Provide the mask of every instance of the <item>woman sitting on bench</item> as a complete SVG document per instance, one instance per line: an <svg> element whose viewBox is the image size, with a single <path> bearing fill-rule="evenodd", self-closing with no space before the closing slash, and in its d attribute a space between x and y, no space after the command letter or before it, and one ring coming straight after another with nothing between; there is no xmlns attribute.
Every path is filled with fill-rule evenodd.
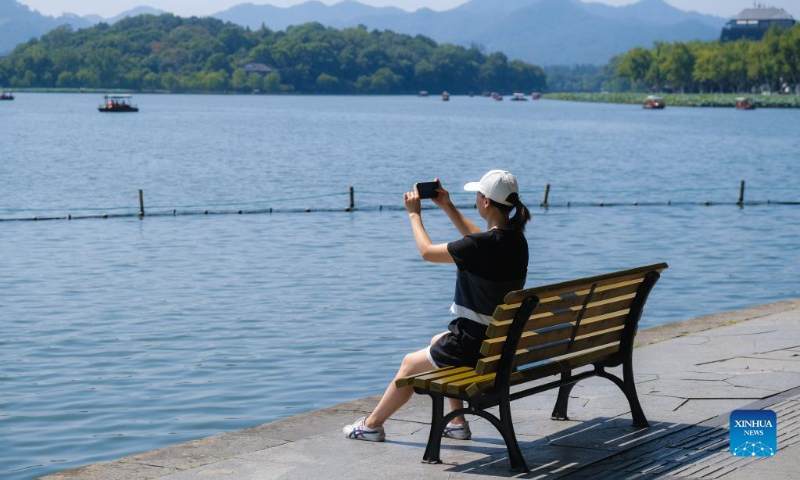
<svg viewBox="0 0 800 480"><path fill-rule="evenodd" d="M437 263L455 263L458 268L454 302L450 310L457 318L450 323L447 331L434 336L429 347L406 355L397 374L396 379L448 366L466 366L474 368L480 357L479 351L496 306L503 303L504 296L509 292L523 288L526 277L529 252L523 230L531 215L520 199L517 180L511 173L501 170L491 170L479 181L466 184L464 190L477 192L476 203L478 212L487 222L486 232L480 229L454 206L447 191L440 185L434 203L444 211L464 238L450 243L433 245L421 220L421 200L417 191L405 193L404 199L416 243L424 260ZM413 393L413 386L397 388L393 379L375 410L369 416L360 418L343 429L346 438L382 442L385 438L383 423L410 399ZM462 415L447 424L443 436L467 440L471 438L469 425ZM463 408L463 400L450 399L451 410Z"/></svg>

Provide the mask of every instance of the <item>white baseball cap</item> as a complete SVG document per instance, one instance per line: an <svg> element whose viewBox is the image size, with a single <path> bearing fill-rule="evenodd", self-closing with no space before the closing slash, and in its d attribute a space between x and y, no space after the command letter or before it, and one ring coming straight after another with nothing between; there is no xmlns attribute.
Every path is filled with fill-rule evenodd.
<svg viewBox="0 0 800 480"><path fill-rule="evenodd" d="M464 191L479 192L494 201L507 206L513 206L515 205L508 201L508 197L513 193L519 194L519 188L518 183L514 175L507 171L498 169L490 171L483 176L479 182L469 182L464 187Z"/></svg>

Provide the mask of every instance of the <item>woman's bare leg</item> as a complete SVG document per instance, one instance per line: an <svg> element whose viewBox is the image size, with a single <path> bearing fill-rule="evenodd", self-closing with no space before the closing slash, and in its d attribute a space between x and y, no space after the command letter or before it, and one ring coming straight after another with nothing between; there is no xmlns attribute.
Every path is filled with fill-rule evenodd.
<svg viewBox="0 0 800 480"><path fill-rule="evenodd" d="M463 408L464 404L463 400L449 398L450 408L451 411L457 410ZM454 425L460 425L465 421L465 417L462 415L453 418L450 423Z"/></svg>
<svg viewBox="0 0 800 480"><path fill-rule="evenodd" d="M413 394L413 386L397 388L395 383L397 379L435 369L428 358L427 349L423 349L405 356L400 368L373 412L365 419L365 425L369 428L375 428L381 425L407 402ZM463 401L456 399L449 399L451 410L463 408ZM431 340L430 344L432 345L448 332L446 331L436 335ZM452 423L456 425L460 424L466 419L461 415L453 419Z"/></svg>
<svg viewBox="0 0 800 480"><path fill-rule="evenodd" d="M414 392L412 386L408 386L399 388L395 385L395 381L400 378L420 373L434 369L427 357L427 353L426 348L406 355L397 374L387 388L379 403L374 410L365 421L365 425L369 428L376 428L382 425L387 419L404 405L410 399Z"/></svg>
<svg viewBox="0 0 800 480"><path fill-rule="evenodd" d="M452 411L463 408L464 404L462 400L457 399L449 398L450 410ZM433 337L431 341L431 346L437 342L440 338L449 333L449 331L445 331ZM463 414L454 418L451 423L455 425L459 425L465 421Z"/></svg>

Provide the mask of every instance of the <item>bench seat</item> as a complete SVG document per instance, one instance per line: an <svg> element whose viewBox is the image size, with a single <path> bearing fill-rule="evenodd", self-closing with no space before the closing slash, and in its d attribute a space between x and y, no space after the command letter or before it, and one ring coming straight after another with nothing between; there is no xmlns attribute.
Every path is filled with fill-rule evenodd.
<svg viewBox="0 0 800 480"><path fill-rule="evenodd" d="M396 382L397 387L412 386L417 389L445 394L449 397L469 399L489 389L494 385L496 373L480 375L475 369L467 367L445 367L401 379ZM540 364L512 373L511 378L511 387L557 374L565 370L571 370L586 366L617 352L619 348L618 343L614 345L605 345L592 350L564 355L540 362Z"/></svg>

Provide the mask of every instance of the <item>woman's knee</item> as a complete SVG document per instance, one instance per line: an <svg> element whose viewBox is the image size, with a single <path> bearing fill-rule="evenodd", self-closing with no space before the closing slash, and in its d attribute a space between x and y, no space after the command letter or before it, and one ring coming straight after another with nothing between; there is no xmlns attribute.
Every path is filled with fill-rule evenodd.
<svg viewBox="0 0 800 480"><path fill-rule="evenodd" d="M411 370L411 366L413 361L411 354L406 354L403 358L398 373L399 376L403 376L408 374L409 370Z"/></svg>
<svg viewBox="0 0 800 480"><path fill-rule="evenodd" d="M430 363L427 359L427 355L424 350L422 350L405 355L401 364L398 374L400 377L419 373L431 369Z"/></svg>

